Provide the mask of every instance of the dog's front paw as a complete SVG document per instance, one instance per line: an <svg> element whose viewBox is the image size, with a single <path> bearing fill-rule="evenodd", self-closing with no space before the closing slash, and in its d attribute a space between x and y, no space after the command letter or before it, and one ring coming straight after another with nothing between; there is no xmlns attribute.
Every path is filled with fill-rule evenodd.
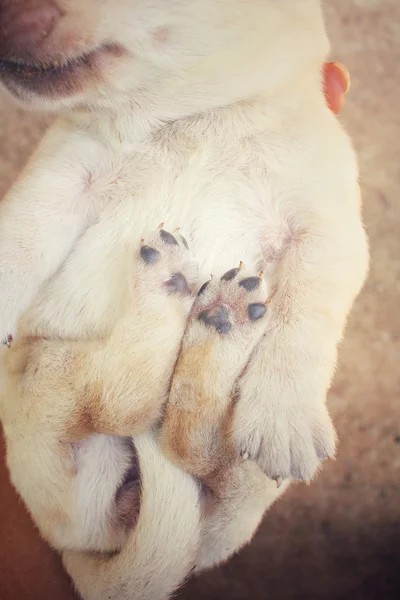
<svg viewBox="0 0 400 600"><path fill-rule="evenodd" d="M309 482L316 473L321 463L328 458L334 458L336 443L336 433L324 402L322 398L312 398L306 393L302 395L302 381L290 381L290 375L286 375L288 381L282 380L279 373L271 373L268 366L262 371L257 370L257 357L250 366L239 386L239 397L233 422L233 429L232 433L238 452L243 458L255 460L268 477L277 481L278 486L284 480L288 478ZM305 391L309 387L305 379Z"/></svg>
<svg viewBox="0 0 400 600"><path fill-rule="evenodd" d="M154 294L165 296L177 296L183 298L192 297L198 277L198 266L191 253L186 239L178 232L172 234L160 226L158 230L152 234L148 240L142 239L138 258L140 275L135 278L140 287L140 294L150 295Z"/></svg>
<svg viewBox="0 0 400 600"><path fill-rule="evenodd" d="M246 273L242 265L229 271L218 280L214 278L202 286L193 305L183 340L171 387L162 434L164 449L170 458L186 470L203 480L230 457L235 459L235 453L227 437L227 430L236 382L245 367L254 348L264 331L267 318L267 292L266 283L261 273L257 276Z"/></svg>

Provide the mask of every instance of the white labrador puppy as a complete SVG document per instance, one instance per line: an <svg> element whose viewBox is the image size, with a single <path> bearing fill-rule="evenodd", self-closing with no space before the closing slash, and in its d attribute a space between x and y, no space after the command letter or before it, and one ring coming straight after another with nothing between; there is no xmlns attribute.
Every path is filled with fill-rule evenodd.
<svg viewBox="0 0 400 600"><path fill-rule="evenodd" d="M335 453L335 434L325 403L347 314L365 279L368 261L367 242L359 216L356 160L349 139L326 106L321 87L321 67L329 49L318 0L4 0L0 12L0 76L6 88L22 105L57 112L61 118L48 132L28 166L0 206L0 337L6 341L0 352L0 413L7 441L7 459L13 483L25 501L43 536L63 554L64 562L84 598L160 600L169 596L193 568L202 569L226 559L251 538L265 510L282 491L272 480L311 479L322 461Z"/></svg>

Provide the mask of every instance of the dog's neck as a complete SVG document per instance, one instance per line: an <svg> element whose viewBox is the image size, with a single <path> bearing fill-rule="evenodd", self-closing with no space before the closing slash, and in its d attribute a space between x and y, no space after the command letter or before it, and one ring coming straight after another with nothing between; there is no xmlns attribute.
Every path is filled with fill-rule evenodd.
<svg viewBox="0 0 400 600"><path fill-rule="evenodd" d="M78 107L66 115L78 128L85 129L111 146L132 148L154 135L171 122L181 121L192 118L205 118L211 124L213 119L217 120L229 115L232 109L237 115L236 107L243 106L251 119L251 113L263 111L263 120L265 128L279 120L283 114L287 115L298 110L301 105L311 104L321 92L321 73L322 61L317 59L299 69L298 64L282 70L252 69L250 85L248 79L236 75L230 79L226 78L216 84L198 78L193 81L189 76L167 81L159 89L135 90L103 106L88 106Z"/></svg>
<svg viewBox="0 0 400 600"><path fill-rule="evenodd" d="M258 99L263 102L272 120L303 100L312 102L312 96L321 92L321 68L329 48L328 41L320 18L316 18L312 30L314 44L304 42L305 30L297 37L291 35L290 29L273 39L262 39L259 34L252 40L248 34L208 55L204 55L190 65L174 71L155 70L149 81L139 87L128 86L122 91L105 95L104 102L96 100L96 104L87 103L72 110L68 116L78 125L107 140L108 144L119 144L134 145L154 134L167 123L203 114L215 113L242 102L253 103Z"/></svg>

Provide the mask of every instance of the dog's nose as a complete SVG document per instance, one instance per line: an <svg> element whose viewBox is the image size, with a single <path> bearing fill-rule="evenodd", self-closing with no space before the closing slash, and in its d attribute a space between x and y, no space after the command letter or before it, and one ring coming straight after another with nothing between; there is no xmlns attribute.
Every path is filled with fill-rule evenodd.
<svg viewBox="0 0 400 600"><path fill-rule="evenodd" d="M50 0L0 0L0 59L29 60L34 60L43 42L51 33L61 17L62 13L55 3Z"/></svg>

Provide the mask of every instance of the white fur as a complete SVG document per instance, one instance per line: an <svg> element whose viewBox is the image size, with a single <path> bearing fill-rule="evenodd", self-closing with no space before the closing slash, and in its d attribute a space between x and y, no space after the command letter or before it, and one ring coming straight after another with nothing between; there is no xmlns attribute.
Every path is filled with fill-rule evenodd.
<svg viewBox="0 0 400 600"><path fill-rule="evenodd" d="M176 268L195 281L190 260L178 253L166 256L152 280L137 257L141 237L148 241L161 220L169 231L180 226L198 263L200 283L243 262L251 272L263 268L274 293L264 336L239 384L241 399L236 408L232 433L237 450L248 453L270 477L312 478L323 456L334 452L335 436L324 404L347 314L364 281L368 262L367 243L359 215L357 164L349 139L324 103L319 71L329 49L317 0L104 0L66 1L64 29L76 32L75 51L84 52L111 40L127 49L126 55L103 63L102 80L73 97L51 99L25 94L25 102L62 113L0 208L0 338L13 334L12 348L0 348L0 413L7 441L7 459L13 483L25 501L45 538L63 554L65 563L84 599L166 599L196 564L198 569L220 562L250 540L265 510L281 493L253 462L237 463L208 484L214 496L200 506L200 490L193 478L165 460L151 431L161 416L191 302L161 295L159 284ZM113 527L111 516L114 496L130 457L114 436L134 436L142 474L141 509L137 526L129 532ZM70 453L74 425L88 408L93 429L82 434L87 452L74 462ZM49 42L62 53L61 37L56 30ZM88 551L121 551L114 556L92 554Z"/></svg>

